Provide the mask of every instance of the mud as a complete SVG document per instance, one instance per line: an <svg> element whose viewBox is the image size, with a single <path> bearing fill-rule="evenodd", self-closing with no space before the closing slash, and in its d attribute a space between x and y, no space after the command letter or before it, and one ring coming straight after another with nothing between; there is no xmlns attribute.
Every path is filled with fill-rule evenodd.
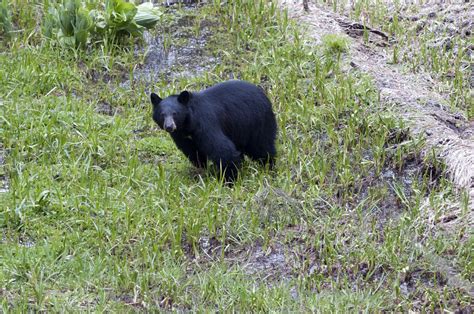
<svg viewBox="0 0 474 314"><path fill-rule="evenodd" d="M355 201L361 202L365 199L370 198L372 191L385 191L384 195L378 202L376 215L377 219L376 225L382 230L388 221L399 219L398 217L406 208L410 204L404 203L413 197L413 182L422 182L425 176L428 178L426 195L431 189L436 187L441 174L441 170L425 164L420 156L415 156L405 160L402 168L394 167L390 161L385 165L379 175L372 173L362 184L359 191L355 196Z"/></svg>
<svg viewBox="0 0 474 314"><path fill-rule="evenodd" d="M184 78L189 79L203 74L211 70L213 66L219 62L209 45L209 40L213 34L213 23L205 20L201 21L196 19L193 14L193 10L198 10L197 2L193 1L194 5L188 5L183 8L184 13L178 13L175 6L168 8L168 14L177 17L169 23L165 23L154 32L144 32L144 45L136 48L136 54L139 55L145 54L146 56L143 63L138 65L133 72L133 78L132 83L128 80L121 84L124 88L137 83L143 83L147 86L152 85L161 79L170 82L176 79Z"/></svg>
<svg viewBox="0 0 474 314"><path fill-rule="evenodd" d="M279 282L288 281L297 276L297 272L294 266L295 262L294 258L296 257L290 247L273 241L270 245L264 246L260 243L251 244L251 246L239 247L234 248L226 253L225 260L231 264L239 265L247 275L253 278L258 278L266 283L270 285Z"/></svg>
<svg viewBox="0 0 474 314"><path fill-rule="evenodd" d="M123 108L119 107L115 107L109 104L108 102L102 101L95 107L95 112L101 114L110 116L114 116L122 113L123 112Z"/></svg>
<svg viewBox="0 0 474 314"><path fill-rule="evenodd" d="M265 249L259 245L256 246L247 252L247 258L243 265L243 267L247 274L252 275L260 275L265 274L265 279L268 279L273 276L273 279L283 280L291 276L292 268L287 261L284 249L281 245L275 244Z"/></svg>

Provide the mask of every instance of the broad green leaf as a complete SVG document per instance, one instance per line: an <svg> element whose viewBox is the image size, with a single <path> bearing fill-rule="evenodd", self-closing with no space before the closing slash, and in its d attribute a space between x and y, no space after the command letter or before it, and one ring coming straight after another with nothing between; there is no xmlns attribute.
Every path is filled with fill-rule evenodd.
<svg viewBox="0 0 474 314"><path fill-rule="evenodd" d="M134 21L139 25L144 27L148 29L153 28L160 19L162 13L158 8L154 8L153 4L149 2L144 3L137 6L137 12L134 18Z"/></svg>

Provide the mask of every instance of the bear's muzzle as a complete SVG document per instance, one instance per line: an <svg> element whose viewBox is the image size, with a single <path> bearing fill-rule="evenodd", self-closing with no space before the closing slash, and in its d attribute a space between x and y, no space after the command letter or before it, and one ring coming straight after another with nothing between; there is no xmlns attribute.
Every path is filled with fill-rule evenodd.
<svg viewBox="0 0 474 314"><path fill-rule="evenodd" d="M172 117L165 117L164 123L164 127L165 131L169 132L170 133L174 132L176 129L176 125Z"/></svg>

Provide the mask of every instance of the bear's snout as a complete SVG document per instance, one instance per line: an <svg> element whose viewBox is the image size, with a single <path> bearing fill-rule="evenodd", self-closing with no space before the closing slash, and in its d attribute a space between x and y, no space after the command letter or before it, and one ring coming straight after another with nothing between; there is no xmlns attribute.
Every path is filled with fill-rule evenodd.
<svg viewBox="0 0 474 314"><path fill-rule="evenodd" d="M164 123L164 127L165 131L169 132L170 133L174 132L176 129L176 125L172 117L166 117Z"/></svg>

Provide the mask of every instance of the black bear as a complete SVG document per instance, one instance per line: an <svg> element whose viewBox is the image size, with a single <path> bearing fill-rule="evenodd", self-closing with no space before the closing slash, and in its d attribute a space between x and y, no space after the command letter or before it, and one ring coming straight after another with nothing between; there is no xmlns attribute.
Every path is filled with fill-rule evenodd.
<svg viewBox="0 0 474 314"><path fill-rule="evenodd" d="M264 164L268 163L272 168L276 153L275 142L277 130L277 125L270 101L262 89L248 82L236 80L232 80L218 84L199 92L184 91L177 95L172 95L164 99L152 92L150 96L153 107L153 119L159 126L170 134L176 145L196 167L205 167L209 159L217 166L227 181L233 181L236 177L244 154Z"/></svg>

